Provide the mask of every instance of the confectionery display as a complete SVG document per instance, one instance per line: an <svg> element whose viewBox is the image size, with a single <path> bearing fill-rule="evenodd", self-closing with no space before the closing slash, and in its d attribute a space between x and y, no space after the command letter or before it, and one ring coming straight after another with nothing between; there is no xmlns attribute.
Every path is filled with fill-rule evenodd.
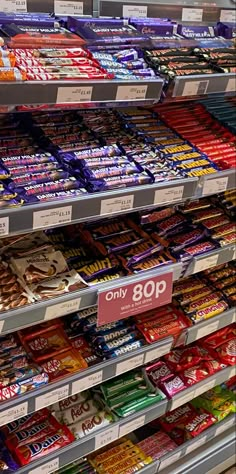
<svg viewBox="0 0 236 474"><path fill-rule="evenodd" d="M223 9L209 24L202 5L202 21L184 21L177 18L149 18L151 7L134 7L138 17L129 16L119 2L109 15L96 17L87 12L87 1L78 3L81 16L76 15L76 1L67 6L55 2L54 13L23 12L32 5L6 5L3 10L14 8L19 12L0 12L0 404L0 474L122 474L175 472L176 462L190 473L204 463L205 471L225 471L224 461L231 457L235 416L236 366L235 280L236 212L235 168L236 164L235 25L225 21L231 13Z"/></svg>
<svg viewBox="0 0 236 474"><path fill-rule="evenodd" d="M197 178L223 170L235 167L235 138L233 134L232 123L225 121L221 124L206 110L204 102L193 105L194 111L190 113L188 107L181 105L160 107L157 112L139 109L102 110L74 112L32 113L26 117L22 114L1 116L0 147L0 204L1 208L18 206L49 201L54 201L83 197L90 193L112 190L118 188L166 183L189 177ZM234 115L235 103L230 101L222 105L226 118L228 109ZM196 135L196 126L201 128L200 134ZM213 132L207 131L209 124Z"/></svg>

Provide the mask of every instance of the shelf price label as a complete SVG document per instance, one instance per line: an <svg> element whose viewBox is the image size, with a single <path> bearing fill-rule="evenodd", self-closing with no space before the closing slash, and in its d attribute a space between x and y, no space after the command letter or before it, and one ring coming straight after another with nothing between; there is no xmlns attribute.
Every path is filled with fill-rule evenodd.
<svg viewBox="0 0 236 474"><path fill-rule="evenodd" d="M72 395L79 393L101 383L103 380L103 370L100 370L80 379L73 382L72 385Z"/></svg>
<svg viewBox="0 0 236 474"><path fill-rule="evenodd" d="M83 2L79 1L61 0L55 0L54 3L54 11L56 15L83 15Z"/></svg>
<svg viewBox="0 0 236 474"><path fill-rule="evenodd" d="M236 77L232 77L234 78L229 78L228 81L225 92L235 92L236 90Z"/></svg>
<svg viewBox="0 0 236 474"><path fill-rule="evenodd" d="M141 427L145 425L145 415L143 415L127 423L121 425L120 428L119 433L119 437L122 437L129 433L130 433Z"/></svg>
<svg viewBox="0 0 236 474"><path fill-rule="evenodd" d="M105 199L101 201L100 215L109 214L116 213L114 212L124 211L128 210L133 209L134 195L129 195L127 196L117 197L109 199Z"/></svg>
<svg viewBox="0 0 236 474"><path fill-rule="evenodd" d="M236 11L234 10L221 10L220 15L220 21L223 22L235 23L236 19Z"/></svg>
<svg viewBox="0 0 236 474"><path fill-rule="evenodd" d="M184 190L184 186L176 186L176 187L161 189L156 190L155 193L154 200L154 204L159 204L173 202L178 201L182 199Z"/></svg>
<svg viewBox="0 0 236 474"><path fill-rule="evenodd" d="M138 17L147 17L147 6L137 5L123 5L123 9L122 14L123 17L133 17L131 16Z"/></svg>
<svg viewBox="0 0 236 474"><path fill-rule="evenodd" d="M109 290L98 292L98 314L97 325L99 326L108 323L150 310L169 303L172 299L173 272L169 272L164 274L158 275L151 278L146 278L135 283L130 283L123 286L118 286Z"/></svg>
<svg viewBox="0 0 236 474"><path fill-rule="evenodd" d="M92 86L86 87L87 86L83 86L79 87L59 87L57 92L57 96L56 103L62 104L65 103L74 103L89 102L91 101L93 88Z"/></svg>
<svg viewBox="0 0 236 474"><path fill-rule="evenodd" d="M29 474L49 474L55 472L59 469L59 459L58 457L34 469L29 471Z"/></svg>
<svg viewBox="0 0 236 474"><path fill-rule="evenodd" d="M99 434L95 437L95 451L116 440L119 438L119 425L112 427L107 429Z"/></svg>
<svg viewBox="0 0 236 474"><path fill-rule="evenodd" d="M138 85L132 85L118 86L117 89L116 100L119 101L139 100L143 100L147 97L146 96L148 85L145 85L142 84Z"/></svg>
<svg viewBox="0 0 236 474"><path fill-rule="evenodd" d="M4 320L0 320L0 334L1 334L4 324L5 321Z"/></svg>
<svg viewBox="0 0 236 474"><path fill-rule="evenodd" d="M205 180L203 185L202 196L219 193L226 191L228 183L228 178L227 176L225 177L215 178L213 179Z"/></svg>
<svg viewBox="0 0 236 474"><path fill-rule="evenodd" d="M2 217L4 218L0 218L0 237L3 236L5 236L9 234L9 217Z"/></svg>
<svg viewBox="0 0 236 474"><path fill-rule="evenodd" d="M69 396L69 384L67 384L52 391L44 394L35 398L35 410L36 411L42 408L53 404ZM50 363L52 366L54 363L52 360Z"/></svg>
<svg viewBox="0 0 236 474"><path fill-rule="evenodd" d="M199 259L196 259L192 273L197 273L213 267L217 265L218 263L219 254L218 253L208 257L204 257L198 260Z"/></svg>
<svg viewBox="0 0 236 474"><path fill-rule="evenodd" d="M168 342L168 343L160 347L155 348L148 351L145 356L145 364L149 362L159 358L166 354L168 354L171 350L172 346L172 342Z"/></svg>
<svg viewBox="0 0 236 474"><path fill-rule="evenodd" d="M220 324L220 320L218 320L210 322L208 320L204 322L202 327L199 327L197 331L196 339L199 339L214 332L218 329Z"/></svg>
<svg viewBox="0 0 236 474"><path fill-rule="evenodd" d="M64 207L59 207L57 208L33 212L33 229L45 228L63 224L71 222L72 216L72 206L62 206Z"/></svg>
<svg viewBox="0 0 236 474"><path fill-rule="evenodd" d="M186 83L184 85L182 96L195 96L207 94L206 93L209 83L209 80L204 80L198 81L200 80L196 81L186 81Z"/></svg>
<svg viewBox="0 0 236 474"><path fill-rule="evenodd" d="M172 464L178 460L180 458L181 454L181 450L180 450L175 453L169 456L165 459L161 460L159 469L161 470L165 468L171 464Z"/></svg>
<svg viewBox="0 0 236 474"><path fill-rule="evenodd" d="M130 370L134 369L134 368L142 366L144 362L144 354L140 354L134 357L130 357L129 359L119 363L117 363L116 370L116 376Z"/></svg>
<svg viewBox="0 0 236 474"><path fill-rule="evenodd" d="M17 406L1 411L0 416L0 426L4 425L7 423L12 422L22 417L23 416L27 415L28 411L28 402L23 402L25 403L18 404Z"/></svg>
<svg viewBox="0 0 236 474"><path fill-rule="evenodd" d="M1 12L8 13L14 12L15 13L26 13L27 11L27 0L1 0Z"/></svg>
<svg viewBox="0 0 236 474"><path fill-rule="evenodd" d="M194 8L182 8L182 21L187 21L202 22L203 10L204 9Z"/></svg>
<svg viewBox="0 0 236 474"><path fill-rule="evenodd" d="M187 446L185 453L186 455L193 451L194 450L201 446L205 443L207 439L207 435L205 435L198 439L194 440L191 441L191 445L190 443L189 446Z"/></svg>
<svg viewBox="0 0 236 474"><path fill-rule="evenodd" d="M58 317L67 315L79 310L81 298L78 298L65 302L60 303L47 307L45 311L44 319L47 320L53 319Z"/></svg>

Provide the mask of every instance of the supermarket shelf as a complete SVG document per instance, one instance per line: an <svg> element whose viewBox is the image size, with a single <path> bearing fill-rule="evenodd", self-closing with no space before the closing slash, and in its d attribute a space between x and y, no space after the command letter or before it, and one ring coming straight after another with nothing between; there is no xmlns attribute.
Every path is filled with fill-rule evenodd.
<svg viewBox="0 0 236 474"><path fill-rule="evenodd" d="M173 2L173 0L162 0L160 3L154 0L127 0L123 1L119 0L94 0L94 15L110 16L112 11L113 16L138 16L162 18L167 17L177 20L208 22L209 23L216 22L222 19L230 21L233 17L232 13L227 15L222 12L228 11L233 12L233 4L228 0L217 0L213 4L211 0L201 1L194 5L194 8L191 0ZM186 12L187 8L189 11Z"/></svg>
<svg viewBox="0 0 236 474"><path fill-rule="evenodd" d="M219 315L201 322L192 326L187 329L187 333L185 343L187 345L205 336L212 334L213 332L226 327L236 321L236 308L233 308Z"/></svg>
<svg viewBox="0 0 236 474"><path fill-rule="evenodd" d="M161 416L166 412L167 406L167 400L164 400L159 403L126 417L125 419L120 420L105 428L98 431L95 435L86 436L86 438L79 440L66 447L59 450L57 456L53 453L38 460L18 470L16 474L37 474L41 472L48 474L49 472L48 464L54 462L57 458L57 464L60 468L73 461L86 455L102 446L104 446L112 441L121 437L148 423L154 419Z"/></svg>
<svg viewBox="0 0 236 474"><path fill-rule="evenodd" d="M183 274L183 268L181 263L175 263L175 264L145 272L116 280L99 285L95 285L76 292L73 292L47 300L24 306L5 312L0 313L0 332L4 334L21 329L25 327L32 326L46 320L52 319L95 305L97 302L98 290L102 291L118 289L127 285L138 282L171 272L173 271L173 281L177 281ZM185 277L215 266L219 264L226 263L235 259L235 245L229 245L201 255L193 259L185 271Z"/></svg>
<svg viewBox="0 0 236 474"><path fill-rule="evenodd" d="M235 255L236 251L234 243L233 245L228 245L224 247L216 249L210 252L207 252L203 254L193 258L186 270L184 276L188 276L218 265L226 263L235 259Z"/></svg>
<svg viewBox="0 0 236 474"><path fill-rule="evenodd" d="M230 378L235 375L235 367L228 367L203 380L181 392L175 395L169 402L169 406L168 407L170 411L186 403L205 392L210 389L224 382Z"/></svg>
<svg viewBox="0 0 236 474"><path fill-rule="evenodd" d="M50 405L69 396L76 394L114 377L119 374L124 373L135 368L143 365L161 357L169 352L173 344L173 337L168 337L154 344L146 346L132 353L128 353L116 359L108 360L65 378L49 384L39 389L33 390L23 395L1 403L0 422L0 426L10 421L14 421L22 415L21 410L24 410L24 415L28 414Z"/></svg>
<svg viewBox="0 0 236 474"><path fill-rule="evenodd" d="M140 474L155 474L160 471L163 474L170 474L169 467L168 470L166 468L171 465L171 474L176 474L175 465L178 459L181 459L181 465L194 457L194 467L196 463L196 474L204 474L208 471L204 463L204 471L199 471L199 465L205 458L206 452L212 444L212 440L215 448L215 443L222 439L222 433L224 438L229 436L230 441L228 445L224 450L224 456L220 458L221 463L223 458L231 455L232 447L232 442L234 439L234 433L235 415L229 415L227 418L206 430L195 438L185 443L175 450L164 456L158 461L149 465L140 471ZM201 449L201 455L197 457L196 455L198 448ZM220 462L218 457L216 465ZM189 458L189 453L191 453ZM182 471L185 474L185 471Z"/></svg>
<svg viewBox="0 0 236 474"><path fill-rule="evenodd" d="M8 82L1 83L0 94L0 105L60 104L69 103L107 102L112 101L123 102L127 100L132 100L137 103L141 100L158 101L162 90L163 80L159 78L152 80L132 81L127 82L115 80L85 81L80 80L60 81L54 81L50 82L46 81L29 81L20 83Z"/></svg>
<svg viewBox="0 0 236 474"><path fill-rule="evenodd" d="M99 218L110 215L123 214L126 212L144 209L154 206L171 203L175 203L195 196L198 181L197 178L185 178L172 183L161 183L141 186L137 186L120 190L90 194L76 198L59 201L47 202L34 205L27 205L20 208L0 210L0 227L2 222L7 222L8 234L18 234L28 232L42 228L49 228L79 222L87 221L94 218ZM66 219L63 211L66 211ZM54 216L57 212L57 217Z"/></svg>
<svg viewBox="0 0 236 474"><path fill-rule="evenodd" d="M236 92L236 86L235 75L232 73L227 74L223 73L215 73L217 74L206 76L208 75L197 75L177 77L175 78L173 91L171 95L174 97L184 97L199 96L211 94L231 92Z"/></svg>
<svg viewBox="0 0 236 474"><path fill-rule="evenodd" d="M234 417L230 417L226 419L205 432L202 433L198 441L198 437L189 443L184 443L185 452L173 452L172 456L170 456L171 470L171 474L205 474L215 468L222 466L222 469L217 470L222 473L224 469L224 462L232 457L232 464L234 464L235 456L235 430L234 426L235 421ZM170 474L169 467L162 469L159 468L161 474ZM174 458L174 453L176 453L176 458Z"/></svg>
<svg viewBox="0 0 236 474"><path fill-rule="evenodd" d="M162 275L173 271L173 282L180 278L182 270L182 266L179 262L162 268L146 272L141 276L137 274L100 285L93 286L80 291L72 292L52 299L39 302L9 311L0 313L0 331L2 335L25 327L32 326L41 322L58 317L95 305L97 301L97 294L99 289L104 291L118 288L121 286L131 283L139 282L142 280L151 278L158 275Z"/></svg>
<svg viewBox="0 0 236 474"><path fill-rule="evenodd" d="M84 439L78 440L70 445L63 448L58 451L56 457L54 452L46 456L33 462L29 465L21 468L17 473L20 474L37 474L41 472L48 474L59 467L60 468L73 461L113 441L118 438L130 433L157 418L161 416L173 406L173 403L164 400L159 403L138 412L114 423L108 427L100 430L94 435L86 436ZM218 385L229 378L232 373L232 368L227 368L214 375L214 385L212 382L211 387ZM194 398L196 391L198 395L209 389L209 383L205 380L195 385L195 392L191 394L193 399ZM186 393L179 397L179 406L186 403ZM207 380L212 379L210 376ZM149 474L154 473L152 470Z"/></svg>

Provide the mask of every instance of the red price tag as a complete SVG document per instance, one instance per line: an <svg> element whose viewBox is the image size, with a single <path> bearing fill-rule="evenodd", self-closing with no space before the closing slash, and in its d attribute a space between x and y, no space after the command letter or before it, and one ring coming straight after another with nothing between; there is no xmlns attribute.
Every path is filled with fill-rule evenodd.
<svg viewBox="0 0 236 474"><path fill-rule="evenodd" d="M173 272L143 279L138 282L116 287L109 290L98 292L98 313L97 324L98 326L129 317L129 316L139 314L169 303L172 299Z"/></svg>

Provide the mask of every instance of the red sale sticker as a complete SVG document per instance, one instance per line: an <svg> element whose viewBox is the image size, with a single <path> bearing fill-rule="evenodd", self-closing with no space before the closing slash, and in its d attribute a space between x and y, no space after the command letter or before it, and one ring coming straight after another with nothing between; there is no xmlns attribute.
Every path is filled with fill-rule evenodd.
<svg viewBox="0 0 236 474"><path fill-rule="evenodd" d="M169 273L147 278L135 283L131 283L113 288L109 290L98 292L98 310L97 325L100 326L117 320L126 318L130 316L145 312L171 302L172 298L173 272L169 272Z"/></svg>

